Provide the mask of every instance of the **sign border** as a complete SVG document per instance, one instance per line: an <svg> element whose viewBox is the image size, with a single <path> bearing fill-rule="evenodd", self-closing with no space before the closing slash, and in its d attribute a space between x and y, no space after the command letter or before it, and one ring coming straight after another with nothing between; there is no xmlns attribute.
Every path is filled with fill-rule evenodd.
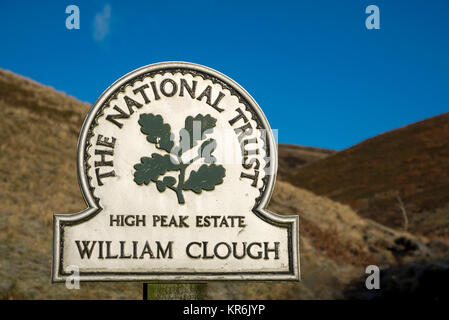
<svg viewBox="0 0 449 320"><path fill-rule="evenodd" d="M277 147L274 140L273 134L265 115L255 100L238 83L216 70L195 63L171 61L152 64L133 70L117 80L104 91L90 109L85 119L78 139L77 156L77 169L80 188L88 208L77 213L71 214L54 214L54 225L52 275L52 282L64 282L71 274L63 271L63 244L64 226L75 225L89 220L95 216L102 210L93 194L87 178L86 148L92 124L100 108L124 85L136 78L151 72L172 70L176 72L180 70L193 71L210 76L236 91L256 114L267 132L267 149L271 154L270 172L263 178L267 180L252 211L260 218L266 222L288 230L289 271L275 272L190 272L80 272L80 281L133 281L156 282L178 282L233 281L300 281L299 242L298 226L299 222L299 216L282 216L271 212L266 209L272 194L276 178L277 168Z"/></svg>

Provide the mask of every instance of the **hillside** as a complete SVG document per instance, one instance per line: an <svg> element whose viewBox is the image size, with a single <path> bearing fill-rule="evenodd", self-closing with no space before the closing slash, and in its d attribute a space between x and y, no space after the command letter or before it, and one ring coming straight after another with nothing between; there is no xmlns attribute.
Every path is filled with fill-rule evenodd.
<svg viewBox="0 0 449 320"><path fill-rule="evenodd" d="M50 284L52 248L52 219L54 213L76 212L85 208L76 175L76 147L79 131L89 106L50 88L0 69L0 105L3 115L0 121L0 299L141 299L142 288L140 283L81 283L81 290L67 290L63 284ZM349 207L296 187L286 182L292 166L297 170L303 164L307 168L338 155L330 151L280 145L280 174L269 209L281 214L300 214L300 242L302 277L302 283L241 283L215 283L209 285L208 294L210 298L281 299L304 299L343 298L346 286L362 275L366 265L373 263L383 266L395 265L399 262L407 263L416 259L425 259L447 252L445 244L388 228L370 220L361 218ZM297 164L291 158L299 159ZM314 162L318 158L326 159Z"/></svg>
<svg viewBox="0 0 449 320"><path fill-rule="evenodd" d="M301 146L297 145L285 144L280 143L278 146L278 174L277 172L278 179L285 180L290 176L292 172L296 172L299 168L309 164L313 162L317 161L336 153L336 151L327 149Z"/></svg>
<svg viewBox="0 0 449 320"><path fill-rule="evenodd" d="M68 291L63 285L50 285L52 246L52 235L53 213L76 212L86 207L78 186L76 170L76 148L79 131L89 106L53 89L5 71L0 71L0 108L3 115L0 119L0 290L0 298L28 299L41 298L139 298L141 285L137 284L120 284L120 291L111 284L86 284L83 290Z"/></svg>
<svg viewBox="0 0 449 320"><path fill-rule="evenodd" d="M449 112L380 135L304 167L299 168L285 179L294 185L349 205L361 215L392 227L401 228L403 221L397 193L401 198L408 216L410 231L433 236L449 236Z"/></svg>
<svg viewBox="0 0 449 320"><path fill-rule="evenodd" d="M223 299L343 299L345 288L364 274L365 266L372 264L383 266L394 265L398 263L424 259L441 254L441 248L436 248L424 238L417 238L410 234L396 231L370 220L360 218L351 208L305 190L299 189L285 182L278 181L269 208L274 212L285 214L300 214L300 244L302 283L277 283L213 284L209 285L211 298ZM363 284L365 280L360 280L359 285Z"/></svg>

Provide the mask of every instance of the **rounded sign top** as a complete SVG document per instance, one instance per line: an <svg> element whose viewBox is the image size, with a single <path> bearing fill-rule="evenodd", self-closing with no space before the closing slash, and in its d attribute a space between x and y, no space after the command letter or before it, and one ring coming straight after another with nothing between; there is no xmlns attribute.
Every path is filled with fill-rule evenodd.
<svg viewBox="0 0 449 320"><path fill-rule="evenodd" d="M83 128L80 143L80 175L85 197L94 201L96 206L103 207L107 206L123 210L138 210L149 206L148 198L154 199L150 205L154 210L170 209L185 212L197 209L199 201L203 210L210 211L218 207L229 212L244 208L251 209L263 199L269 200L276 171L277 155L272 133L265 116L255 101L238 84L214 70L194 64L173 62L156 64L138 69L121 78L105 91L93 107Z"/></svg>

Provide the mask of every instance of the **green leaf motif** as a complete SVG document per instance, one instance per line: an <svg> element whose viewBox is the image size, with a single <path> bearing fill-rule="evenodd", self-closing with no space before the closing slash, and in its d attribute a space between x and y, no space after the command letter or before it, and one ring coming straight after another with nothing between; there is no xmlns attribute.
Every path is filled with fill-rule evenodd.
<svg viewBox="0 0 449 320"><path fill-rule="evenodd" d="M185 120L185 128L181 129L180 136L180 146L183 152L197 145L198 141L205 139L207 133L210 133L212 128L214 128L216 124L216 119L208 114L206 115L199 114L194 117L188 116Z"/></svg>
<svg viewBox="0 0 449 320"><path fill-rule="evenodd" d="M135 172L134 173L134 181L139 185L145 184L148 185L150 181L157 182L159 176L164 175L168 171L179 170L179 165L175 164L173 158L169 155L161 155L154 152L151 157L141 157L141 163L134 165Z"/></svg>
<svg viewBox="0 0 449 320"><path fill-rule="evenodd" d="M203 158L204 158L204 162L209 163L213 163L217 160L216 159L212 154L215 149L216 149L217 145L216 140L214 139L209 139L204 142L203 142L198 150L198 155Z"/></svg>
<svg viewBox="0 0 449 320"><path fill-rule="evenodd" d="M171 128L169 124L164 123L163 119L161 115L155 115L150 113L148 114L141 114L138 122L141 127L141 132L147 135L147 140L152 143L156 145L157 148L170 152L173 147L174 143L171 139Z"/></svg>
<svg viewBox="0 0 449 320"><path fill-rule="evenodd" d="M217 143L215 139L210 138L206 140L206 136L212 132L217 120L210 115L197 114L195 117L189 116L185 119L185 128L180 130L180 134L179 145L175 146L172 140L171 128L169 124L165 123L161 115L155 115L151 113L141 114L138 122L141 128L141 132L147 136L147 141L156 145L158 149L165 150L168 154L162 155L158 153L154 153L149 157L140 157L140 163L134 165L134 181L139 185L147 185L152 181L154 182L158 191L162 193L169 189L175 192L179 204L184 204L185 200L183 192L189 190L199 194L204 190L209 191L214 190L216 185L223 183L223 179L225 176L225 168L221 165L215 165L216 158L212 154L217 147ZM181 156L183 152L196 146L201 143L197 151L199 155L184 163ZM205 164L201 165L197 171L191 171L189 178L185 181L187 168L194 162L202 159ZM177 171L177 178L171 175L163 176L169 171Z"/></svg>
<svg viewBox="0 0 449 320"><path fill-rule="evenodd" d="M214 164L208 165L203 164L197 171L192 171L188 179L184 184L183 189L186 190L191 190L198 194L203 190L209 191L214 190L215 186L223 183L223 179L225 175L225 169L223 166Z"/></svg>

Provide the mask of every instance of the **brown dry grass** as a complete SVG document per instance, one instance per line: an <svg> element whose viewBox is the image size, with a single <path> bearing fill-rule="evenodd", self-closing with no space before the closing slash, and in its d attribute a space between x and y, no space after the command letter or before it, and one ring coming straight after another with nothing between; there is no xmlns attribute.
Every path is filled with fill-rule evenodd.
<svg viewBox="0 0 449 320"><path fill-rule="evenodd" d="M402 227L402 216L395 194L399 190L409 216L409 231L425 234L438 233L443 234L448 231L449 215L438 214L436 210L449 205L449 112L377 136L350 148L332 155L322 160L298 169L286 179L294 185L349 205L362 215L388 226ZM424 227L423 220L428 226Z"/></svg>
<svg viewBox="0 0 449 320"><path fill-rule="evenodd" d="M327 149L287 144L278 144L278 170L277 175L279 179L284 180L288 180L288 177L291 176L292 172L296 172L300 168L304 166L319 160L327 157L337 152L336 151Z"/></svg>
<svg viewBox="0 0 449 320"><path fill-rule="evenodd" d="M0 71L0 109L3 113L0 122L0 298L6 299L63 298L141 298L141 284L82 284L81 289L69 291L61 284L54 285L50 284L52 245L52 221L54 213L72 213L84 209L85 205L78 186L76 171L76 147L78 134L89 106L54 90L8 72Z"/></svg>
<svg viewBox="0 0 449 320"><path fill-rule="evenodd" d="M308 191L297 188L285 182L277 181L269 207L271 211L284 214L300 214L300 244L302 283L286 283L214 284L210 285L210 296L214 298L263 299L338 299L343 298L342 292L351 279L362 275L366 266L372 264L383 266L393 265L401 261L407 261L426 256L426 251L420 251L407 252L396 243L397 239L404 237L418 243L423 243L410 234L396 231L369 220L363 219L356 214L349 206L340 204L326 198L315 195Z"/></svg>

